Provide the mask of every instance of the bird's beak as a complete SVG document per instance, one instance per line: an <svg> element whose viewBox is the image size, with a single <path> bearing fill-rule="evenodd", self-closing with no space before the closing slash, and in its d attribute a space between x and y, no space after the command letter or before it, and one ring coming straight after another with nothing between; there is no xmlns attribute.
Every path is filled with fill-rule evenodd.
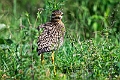
<svg viewBox="0 0 120 80"><path fill-rule="evenodd" d="M59 16L61 20L63 16L60 15L61 16Z"/></svg>

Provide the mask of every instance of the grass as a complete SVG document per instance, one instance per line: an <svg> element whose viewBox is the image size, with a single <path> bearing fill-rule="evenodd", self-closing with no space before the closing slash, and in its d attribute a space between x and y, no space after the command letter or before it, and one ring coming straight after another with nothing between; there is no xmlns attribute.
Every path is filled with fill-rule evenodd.
<svg viewBox="0 0 120 80"><path fill-rule="evenodd" d="M81 3L81 9L78 9L78 12L73 13L75 9L71 8L70 14L67 14L70 11L65 8L66 12L65 16L63 20L66 26L66 32L64 44L61 48L56 51L55 52L55 62L57 73L55 77L53 71L53 66L50 58L51 54L50 53L46 53L44 54L45 58L45 64L41 66L40 58L41 57L37 55L37 50L36 52L37 46L37 40L39 33L36 29L38 25L43 23L47 21L48 19L48 14L50 14L52 10L61 8L62 3L63 4L67 4L66 3L61 1L58 5L56 2L52 3L47 1L45 3L44 9L42 12L41 10L36 13L36 18L27 12L22 12L21 16L17 15L16 9L17 5L16 4L16 0L14 0L14 13L15 17L12 17L8 15L2 16L1 20L2 20L0 24L4 22L4 25L0 25L0 79L3 80L14 80L12 79L21 80L119 80L120 78L120 38L119 40L120 34L116 27L119 23L118 22L119 17L115 17L116 22L117 21L114 25L112 24L109 25L105 16L98 16L97 14L90 16L89 12L88 14L88 9L85 5L90 1L86 0L86 3ZM71 7L76 7L78 6L78 2L77 2ZM79 13L80 11L81 13L78 18L74 15ZM109 9L104 13L107 15L109 14ZM108 26L116 26L112 28ZM80 19L81 23L80 25L79 21ZM86 20L88 20L88 23L86 23ZM91 26L93 28L88 28ZM6 16L8 16L7 20ZM96 7L96 5L93 6ZM67 16L69 15L70 17ZM72 21L70 20L73 19ZM64 21L67 20L69 21ZM103 24L100 23L102 22Z"/></svg>

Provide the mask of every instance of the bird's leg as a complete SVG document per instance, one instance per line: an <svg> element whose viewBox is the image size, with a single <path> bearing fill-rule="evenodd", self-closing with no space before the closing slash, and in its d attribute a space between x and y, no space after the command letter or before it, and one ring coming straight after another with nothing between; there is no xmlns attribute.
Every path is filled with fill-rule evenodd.
<svg viewBox="0 0 120 80"><path fill-rule="evenodd" d="M41 64L44 64L44 56L42 52L41 57Z"/></svg>
<svg viewBox="0 0 120 80"><path fill-rule="evenodd" d="M54 67L54 75L56 75L56 70L54 62L54 52L52 52L51 59L52 59L52 63Z"/></svg>
<svg viewBox="0 0 120 80"><path fill-rule="evenodd" d="M53 65L54 63L54 53L53 51L51 56L52 62Z"/></svg>

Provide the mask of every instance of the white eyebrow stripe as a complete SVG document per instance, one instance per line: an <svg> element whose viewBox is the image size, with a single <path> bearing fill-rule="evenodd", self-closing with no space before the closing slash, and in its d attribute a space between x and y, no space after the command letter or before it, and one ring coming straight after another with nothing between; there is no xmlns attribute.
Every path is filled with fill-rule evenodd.
<svg viewBox="0 0 120 80"><path fill-rule="evenodd" d="M51 16L51 18L55 18L57 16ZM62 19L63 16L60 15L59 17Z"/></svg>
<svg viewBox="0 0 120 80"><path fill-rule="evenodd" d="M55 16L52 16L52 18L55 18Z"/></svg>

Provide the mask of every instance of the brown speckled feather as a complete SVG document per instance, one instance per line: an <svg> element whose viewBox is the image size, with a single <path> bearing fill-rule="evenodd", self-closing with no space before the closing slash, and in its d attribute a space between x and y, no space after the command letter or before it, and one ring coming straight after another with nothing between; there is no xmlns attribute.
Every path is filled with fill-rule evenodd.
<svg viewBox="0 0 120 80"><path fill-rule="evenodd" d="M60 47L63 43L63 41L65 33L65 29L64 25L61 20L59 21L52 21L51 19L51 21L41 25L38 27L38 30L42 28L43 28L43 31L40 35L38 39L38 43L37 41L38 45L38 54L44 53L45 52L49 52L55 50Z"/></svg>

